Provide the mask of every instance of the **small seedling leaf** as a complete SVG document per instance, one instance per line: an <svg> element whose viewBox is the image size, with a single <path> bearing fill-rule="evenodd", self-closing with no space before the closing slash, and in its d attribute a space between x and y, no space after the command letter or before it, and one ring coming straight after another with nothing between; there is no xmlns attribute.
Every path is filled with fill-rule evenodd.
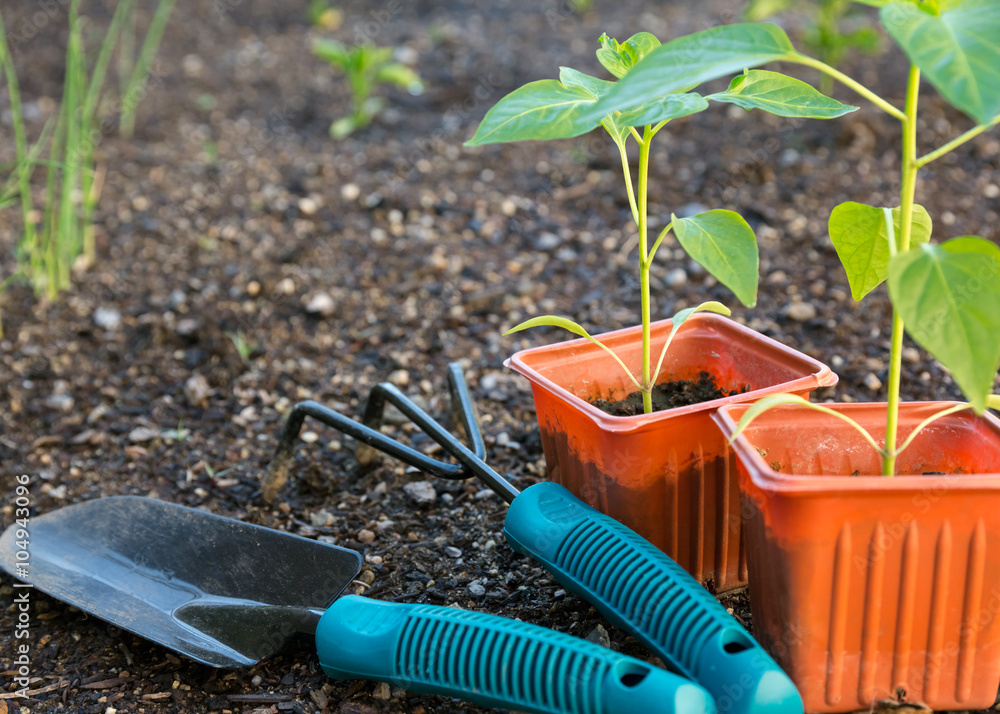
<svg viewBox="0 0 1000 714"><path fill-rule="evenodd" d="M716 301L706 301L694 307L682 309L671 317L671 329L665 341L651 377L651 384L656 384L664 360L673 339L683 324L696 312L710 312L730 316L731 312L728 307Z"/></svg>
<svg viewBox="0 0 1000 714"><path fill-rule="evenodd" d="M716 209L685 218L672 217L673 229L678 240L686 252L718 280L731 289L738 299L746 306L752 307L756 304L759 273L759 259L757 241L752 229L738 213L728 210Z"/></svg>
<svg viewBox="0 0 1000 714"><path fill-rule="evenodd" d="M880 17L883 25L926 79L953 105L982 124L986 124L1000 113L1000 0L954 0L942 3L935 13L909 0L893 0L880 9Z"/></svg>
<svg viewBox="0 0 1000 714"><path fill-rule="evenodd" d="M747 110L760 109L784 117L827 119L838 117L858 109L857 107L844 104L823 94L805 82L776 72L761 70L749 70L733 79L727 91L709 95L705 99L734 104Z"/></svg>
<svg viewBox="0 0 1000 714"><path fill-rule="evenodd" d="M571 320L558 316L546 315L529 319L506 331L503 335L509 335L516 332L531 328L544 326L557 327L564 329L576 335L589 339L594 339L582 326Z"/></svg>
<svg viewBox="0 0 1000 714"><path fill-rule="evenodd" d="M322 59L345 69L350 65L350 53L344 45L334 40L318 39L313 42L313 54Z"/></svg>
<svg viewBox="0 0 1000 714"><path fill-rule="evenodd" d="M1000 395L992 394L987 397L987 408L995 410L1000 411Z"/></svg>
<svg viewBox="0 0 1000 714"><path fill-rule="evenodd" d="M891 300L912 338L951 371L953 378L978 413L985 409L1000 363L1000 248L989 241L973 236L952 239L942 244L924 244L913 250L898 254L890 261L888 283Z"/></svg>
<svg viewBox="0 0 1000 714"><path fill-rule="evenodd" d="M595 102L595 97L591 92L578 85L567 86L555 80L539 80L525 85L507 95L488 111L473 137L466 145L470 146L526 140L544 140L575 137L599 126L604 115L583 117L582 109L591 107Z"/></svg>
<svg viewBox="0 0 1000 714"><path fill-rule="evenodd" d="M642 386L632 373L614 351L592 336L579 324L569 319L557 316L546 315L529 319L506 331L503 335L508 335L528 328L546 326L559 327L579 336L587 339L599 347L611 356L627 375L636 388L641 390Z"/></svg>
<svg viewBox="0 0 1000 714"><path fill-rule="evenodd" d="M389 63L379 67L376 73L376 81L380 83L390 83L402 88L415 95L423 92L423 84L416 72L409 67L398 63Z"/></svg>
<svg viewBox="0 0 1000 714"><path fill-rule="evenodd" d="M757 401L743 414L728 442L733 443L752 422L764 413L774 408L787 405L805 407L838 419L847 423L857 430L877 453L884 455L884 451L865 429L857 422L844 414L822 405L811 403L806 399L797 395L781 393L767 396Z"/></svg>
<svg viewBox="0 0 1000 714"><path fill-rule="evenodd" d="M600 39L601 47L596 54L599 61L612 75L619 79L627 74L636 64L653 50L660 46L659 40L653 35L647 32L640 32L621 43L603 33Z"/></svg>
<svg viewBox="0 0 1000 714"><path fill-rule="evenodd" d="M854 300L859 301L884 281L888 275L891 254L883 209L855 202L846 202L834 208L829 219L828 227L831 240L846 271ZM931 238L932 221L925 208L915 204L913 211L910 246L925 243ZM901 208L892 209L895 236L898 242L901 231L900 224Z"/></svg>
<svg viewBox="0 0 1000 714"><path fill-rule="evenodd" d="M613 111L628 111L642 105L647 105L667 95L688 90L704 82L793 55L795 51L785 32L776 25L768 23L741 23L716 27L675 39L655 49L615 84L614 88L586 110L586 116L579 119L597 122Z"/></svg>

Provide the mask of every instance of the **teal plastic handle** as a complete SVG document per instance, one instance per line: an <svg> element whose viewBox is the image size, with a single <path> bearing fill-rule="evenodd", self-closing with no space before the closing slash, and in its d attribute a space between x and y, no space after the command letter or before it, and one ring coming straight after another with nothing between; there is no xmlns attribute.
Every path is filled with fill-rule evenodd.
<svg viewBox="0 0 1000 714"><path fill-rule="evenodd" d="M707 691L670 672L580 639L538 626L491 615L438 606L385 603L354 596L344 596L323 614L315 633L321 667L328 676L339 679L372 679L386 681L415 692L453 696L481 705L548 714L596 714L654 712L675 712L679 714L718 714Z"/></svg>
<svg viewBox="0 0 1000 714"><path fill-rule="evenodd" d="M661 551L619 522L591 508L559 484L545 482L526 488L511 503L505 522L505 534L511 547L541 563L569 590L588 600L611 622L634 635L673 668L710 691L721 714L803 714L803 702L793 683L762 647L745 630L698 582Z"/></svg>

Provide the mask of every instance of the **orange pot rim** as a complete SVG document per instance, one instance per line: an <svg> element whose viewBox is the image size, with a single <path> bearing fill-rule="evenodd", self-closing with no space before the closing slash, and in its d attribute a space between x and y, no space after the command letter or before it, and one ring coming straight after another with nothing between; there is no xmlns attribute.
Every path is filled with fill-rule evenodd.
<svg viewBox="0 0 1000 714"><path fill-rule="evenodd" d="M1000 490L1000 473L949 475L935 475L855 476L848 474L818 476L779 472L771 468L744 431L730 443L754 484L764 491L789 495L806 495L834 491L848 493L925 492L930 484L951 490ZM711 416L729 441L739 420L752 403L723 405ZM875 410L884 415L888 407L886 402L856 402L852 403L828 403L823 406L845 414ZM926 411L926 416L962 402L944 401L901 402L900 411ZM977 415L970 411L957 413L945 418L968 418L985 419L1000 440L1000 419L988 412ZM782 405L771 412L819 414L807 407L799 405Z"/></svg>
<svg viewBox="0 0 1000 714"><path fill-rule="evenodd" d="M608 414L546 377L525 362L524 357L531 354L557 353L561 351L602 350L584 337L522 350L505 360L504 366L516 371L533 383L574 406L607 432L631 432L653 427L661 422L695 413L713 411L723 406L753 401L774 392L797 392L835 385L839 378L828 366L773 339L724 316L712 313L696 313L678 330L678 336L698 322L722 323L725 328L739 334L749 342L758 342L762 348L775 351L812 369L813 373L779 385L780 389L766 387L706 402L645 414L630 416L616 416ZM604 342L634 334L641 334L641 326L633 326L594 336ZM651 324L651 331L672 325L672 320L660 320Z"/></svg>

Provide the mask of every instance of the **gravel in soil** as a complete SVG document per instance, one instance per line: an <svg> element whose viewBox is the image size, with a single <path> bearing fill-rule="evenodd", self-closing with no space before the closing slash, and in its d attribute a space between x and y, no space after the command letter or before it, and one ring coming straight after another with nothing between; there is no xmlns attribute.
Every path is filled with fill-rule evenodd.
<svg viewBox="0 0 1000 714"><path fill-rule="evenodd" d="M445 365L461 360L480 412L490 462L522 488L546 477L528 385L502 365L518 349L564 338L554 330L504 338L503 331L537 314L563 314L598 332L636 324L639 310L634 231L614 145L596 134L569 141L462 148L480 118L497 99L527 81L555 76L561 63L597 73L596 39L603 31L622 39L643 28L665 38L737 19L741 5L717 0L699 4L625 0L581 14L561 3L340 3L344 24L324 33L309 28L304 10L275 0L190 0L177 7L143 98L134 140L103 133L96 153L107 174L97 218L98 265L75 273L75 288L55 302L38 301L24 285L12 285L2 297L5 336L0 343L0 448L3 523L12 522L15 474L28 474L34 513L109 494L142 494L354 548L364 556L365 567L352 590L386 601L435 603L501 614L602 641L617 650L647 658L643 648L503 542L503 502L476 482L432 481L393 462L360 471L351 440L307 422L290 481L272 507L257 494L285 415L295 402L309 398L357 416L372 385L389 379L442 420L448 412ZM761 293L755 310L744 310L668 238L651 276L657 318L709 299L732 303L735 319L832 365L842 381L817 399L883 400L891 312L883 288L855 304L824 227L831 208L844 199L891 206L898 187L898 126L869 106L832 122L797 122L720 106L659 133L650 174L652 227L707 207L739 210L755 228L761 247ZM220 671L193 663L36 592L32 595L31 699L0 701L35 712L324 712L477 712L480 708L379 683L330 681L320 671L308 637L254 667ZM394 46L424 77L428 90L417 98L391 89L387 108L369 128L335 144L328 136L329 123L349 110L345 81L308 52L316 35ZM1000 140L989 133L924 170L917 194L945 235L979 234L995 240L1000 206ZM60 8L41 27L35 0L9 0L3 10L8 29L31 35L15 51L31 131L38 132L54 111L61 88L65 19ZM959 397L950 376L908 342L903 387L906 399ZM898 54L849 65L847 71L901 103ZM940 144L972 125L930 95L922 110L921 130ZM10 275L16 218L0 215L3 275ZM389 430L431 454L436 446L401 422ZM10 618L1 626L0 660L10 663L16 642ZM752 627L744 595L725 602ZM106 23L110 9L95 0L84 11ZM0 594L9 612L13 581L3 577ZM10 141L0 146L0 165L12 159ZM9 127L8 108L0 97L0 126Z"/></svg>

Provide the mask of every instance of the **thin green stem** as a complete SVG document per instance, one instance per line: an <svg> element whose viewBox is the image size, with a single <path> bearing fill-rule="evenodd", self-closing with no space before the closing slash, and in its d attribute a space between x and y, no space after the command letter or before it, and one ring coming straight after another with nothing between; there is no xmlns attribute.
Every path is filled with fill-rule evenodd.
<svg viewBox="0 0 1000 714"><path fill-rule="evenodd" d="M135 117L139 99L141 94L140 87L146 81L163 35L170 15L177 0L160 0L151 22L139 54L138 60L129 81L127 94L122 98L122 111L120 123L120 129L123 136L130 138L134 131Z"/></svg>
<svg viewBox="0 0 1000 714"><path fill-rule="evenodd" d="M917 178L916 151L917 110L919 94L920 71L915 65L911 65L906 98L906 118L903 123L902 176L900 203L900 234L898 242L898 252L904 252L909 249L912 230L912 216ZM898 428L904 325L898 310L894 306L893 311L888 384L888 402L886 422L886 451L883 460L883 476L894 476L897 455L896 442Z"/></svg>
<svg viewBox="0 0 1000 714"><path fill-rule="evenodd" d="M798 53L794 52L783 56L782 60L804 65L814 68L840 82L874 104L888 114L901 121L906 121L906 114L852 78L824 62Z"/></svg>
<svg viewBox="0 0 1000 714"><path fill-rule="evenodd" d="M1000 123L1000 115L999 115L987 124L981 124L969 130L935 150L921 157L916 160L916 168L918 169L948 153L963 144Z"/></svg>
<svg viewBox="0 0 1000 714"><path fill-rule="evenodd" d="M622 163L622 168L630 207L633 219L637 226L639 221L638 215L638 211L627 153L627 148L624 137L620 139L614 138L619 149Z"/></svg>
<svg viewBox="0 0 1000 714"><path fill-rule="evenodd" d="M644 413L652 413L652 385L650 381L651 366L650 325L650 295L649 276L650 266L648 258L647 235L648 224L647 215L647 196L651 127L647 126L642 139L639 143L639 160L637 184L638 225L640 264L640 283L642 338L642 393Z"/></svg>
<svg viewBox="0 0 1000 714"><path fill-rule="evenodd" d="M895 452L895 456L901 454L912 442L921 431L935 421L946 416L972 408L972 404L959 404L944 409L930 416L917 425Z"/></svg>
<svg viewBox="0 0 1000 714"><path fill-rule="evenodd" d="M655 255L662 242L673 227L673 222L671 221L661 230L649 252L648 261L650 265L654 262Z"/></svg>

